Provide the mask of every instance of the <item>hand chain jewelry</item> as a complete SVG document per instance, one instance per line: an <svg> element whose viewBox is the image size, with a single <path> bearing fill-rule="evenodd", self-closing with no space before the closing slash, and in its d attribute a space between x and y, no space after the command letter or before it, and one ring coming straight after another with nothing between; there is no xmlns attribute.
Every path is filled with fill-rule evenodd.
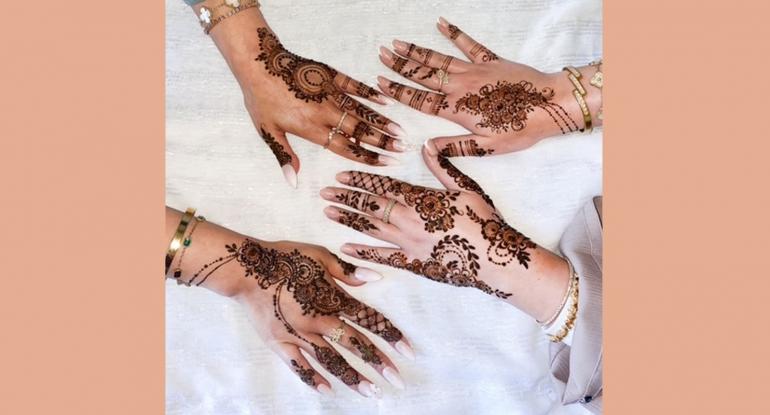
<svg viewBox="0 0 770 415"><path fill-rule="evenodd" d="M198 18L205 34L209 34L213 27L222 21L244 10L255 7L259 7L260 5L258 0L225 0L221 3L214 6L202 6L199 10ZM225 7L225 12L216 16L212 16L214 12Z"/></svg>

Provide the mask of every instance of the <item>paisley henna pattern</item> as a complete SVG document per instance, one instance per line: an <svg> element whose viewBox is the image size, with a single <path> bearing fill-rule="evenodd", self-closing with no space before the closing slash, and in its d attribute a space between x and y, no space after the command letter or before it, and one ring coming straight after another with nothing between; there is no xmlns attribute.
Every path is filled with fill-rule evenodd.
<svg viewBox="0 0 770 415"><path fill-rule="evenodd" d="M353 212L345 211L339 211L340 215L338 219L338 222L355 230L361 232L376 230L379 230L375 225L370 222L366 216L358 214Z"/></svg>
<svg viewBox="0 0 770 415"><path fill-rule="evenodd" d="M312 387L316 387L316 383L314 377L316 373L314 369L310 368L305 368L296 361L297 360L292 359L290 363L294 369L294 370L299 376L302 381L306 384Z"/></svg>
<svg viewBox="0 0 770 415"><path fill-rule="evenodd" d="M286 50L274 34L264 27L259 27L257 31L259 39L259 48L261 52L255 60L263 62L268 73L274 76L281 77L295 97L306 102L314 102L321 103L333 94L340 93L334 82L337 71L322 63L301 57Z"/></svg>
<svg viewBox="0 0 770 415"><path fill-rule="evenodd" d="M451 142L445 145L445 146L440 152L441 155L446 157L473 156L481 157L482 156L490 155L495 151L492 149L486 149L479 147L476 141L472 139L456 142Z"/></svg>
<svg viewBox="0 0 770 415"><path fill-rule="evenodd" d="M528 238L513 228L508 225L495 213L493 219L486 220L479 217L470 207L466 207L469 218L480 225L483 238L491 243L487 250L488 260L496 265L505 266L515 259L518 260L519 264L527 268L530 260L530 255L527 249L532 249L537 246Z"/></svg>
<svg viewBox="0 0 770 415"><path fill-rule="evenodd" d="M462 111L482 118L475 126L490 129L495 133L523 130L527 124L528 114L539 108L546 112L564 133L578 131L578 127L563 107L550 101L555 94L552 88L547 87L538 91L531 82L523 81L513 84L506 81L498 81L496 85L488 84L480 88L478 94L468 93L457 101L455 105L455 113Z"/></svg>
<svg viewBox="0 0 770 415"><path fill-rule="evenodd" d="M435 245L429 258L424 260L414 259L410 261L402 252L397 252L385 257L381 256L377 250L369 249L356 251L358 256L363 259L406 270L426 277L435 281L462 287L474 287L488 294L505 299L512 295L492 287L477 278L480 267L475 249L468 240L457 235L446 235Z"/></svg>
<svg viewBox="0 0 770 415"><path fill-rule="evenodd" d="M350 336L350 340L351 344L361 353L361 357L364 362L370 363L376 365L381 365L382 361L377 352L376 347L372 344L367 344L361 341L358 338Z"/></svg>
<svg viewBox="0 0 770 415"><path fill-rule="evenodd" d="M283 146L270 133L266 131L261 124L259 132L263 140L269 147L275 156L280 166L283 166L287 164L291 163L292 159L291 155L286 152Z"/></svg>

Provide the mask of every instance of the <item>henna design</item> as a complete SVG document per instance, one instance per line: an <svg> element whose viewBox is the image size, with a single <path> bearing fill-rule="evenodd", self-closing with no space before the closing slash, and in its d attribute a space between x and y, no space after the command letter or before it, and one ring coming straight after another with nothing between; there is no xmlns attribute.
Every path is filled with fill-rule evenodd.
<svg viewBox="0 0 770 415"><path fill-rule="evenodd" d="M478 216L470 207L466 206L467 212L470 219L481 225L481 229L483 238L491 243L487 250L488 260L496 265L505 266L514 260L514 258L518 260L519 264L527 268L530 260L530 255L527 249L537 247L530 239L505 223L500 216L495 213L493 219L485 220Z"/></svg>
<svg viewBox="0 0 770 415"><path fill-rule="evenodd" d="M399 73L400 73L408 62L408 60L397 56L395 57L394 58L394 62L391 68L395 71ZM401 74L405 76L407 75Z"/></svg>
<svg viewBox="0 0 770 415"><path fill-rule="evenodd" d="M395 138L383 133L381 133L378 142L377 146L378 148L387 149L395 139Z"/></svg>
<svg viewBox="0 0 770 415"><path fill-rule="evenodd" d="M354 110L355 114L361 119L371 124L383 126L388 122L385 118L377 113L373 110L363 105L356 103Z"/></svg>
<svg viewBox="0 0 770 415"><path fill-rule="evenodd" d="M259 132L263 140L269 147L275 156L280 166L283 166L287 164L291 163L292 159L291 155L286 152L283 146L270 133L266 131L261 124Z"/></svg>
<svg viewBox="0 0 770 415"><path fill-rule="evenodd" d="M358 256L363 259L398 268L407 270L435 281L462 287L474 287L488 294L505 299L513 294L494 289L485 282L478 280L478 273L480 266L478 262L479 256L475 253L475 249L468 240L457 235L446 235L435 245L429 258L424 260L414 259L410 262L402 252L397 252L385 257L381 256L378 251L373 249L356 251Z"/></svg>
<svg viewBox="0 0 770 415"><path fill-rule="evenodd" d="M475 156L479 157L483 156L490 155L494 152L494 149L486 149L479 147L476 141L472 139L468 140L464 140L457 143L451 142L445 145L444 149L440 150L441 155L446 157L471 156Z"/></svg>
<svg viewBox="0 0 770 415"><path fill-rule="evenodd" d="M448 26L449 36L451 40L456 40L459 36L459 35L463 33L456 25L450 24Z"/></svg>
<svg viewBox="0 0 770 415"><path fill-rule="evenodd" d="M438 158L439 162L439 166L445 170L449 176L453 178L456 184L461 188L476 193L481 196L484 201L491 207L495 209L493 201L484 191L476 181L463 173L458 169L443 155L439 155Z"/></svg>
<svg viewBox="0 0 770 415"><path fill-rule="evenodd" d="M430 70L428 71L423 75L419 77L420 80L424 80L427 79L431 77L437 73L438 69L434 68L430 68Z"/></svg>
<svg viewBox="0 0 770 415"><path fill-rule="evenodd" d="M331 252L331 254L335 259L336 261L341 267L344 275L348 276L354 273L357 267L349 262L345 261L335 254Z"/></svg>
<svg viewBox="0 0 770 415"><path fill-rule="evenodd" d="M351 344L361 353L361 357L364 362L370 363L376 365L381 365L382 361L377 352L376 347L372 344L367 344L359 340L358 338L351 336L350 339Z"/></svg>
<svg viewBox="0 0 770 415"><path fill-rule="evenodd" d="M407 51L406 56L410 58L413 58L412 54L415 53L417 57L421 58L423 64L428 65L432 56L434 52L430 49L416 46L415 44L410 44Z"/></svg>
<svg viewBox="0 0 770 415"><path fill-rule="evenodd" d="M316 373L314 369L310 368L305 368L296 361L293 358L290 362L295 371L299 376L302 381L306 384L312 387L316 387L316 383L314 377Z"/></svg>
<svg viewBox="0 0 770 415"><path fill-rule="evenodd" d="M340 211L340 215L338 219L338 222L360 232L370 231L379 229L376 226L370 222L366 216L362 215L352 212L344 211Z"/></svg>
<svg viewBox="0 0 770 415"><path fill-rule="evenodd" d="M366 164L374 165L378 164L379 160L379 154L372 151L366 149L356 144L351 143L347 145L349 149L356 158L363 158Z"/></svg>
<svg viewBox="0 0 770 415"><path fill-rule="evenodd" d="M500 58L496 54L484 46L477 42L470 51L469 54L475 58L480 54L483 62L489 62L498 60Z"/></svg>
<svg viewBox="0 0 770 415"><path fill-rule="evenodd" d="M353 322L379 336L388 342L393 343L398 341L403 337L402 333L396 328L383 315L372 308L364 305L355 315L351 316Z"/></svg>
<svg viewBox="0 0 770 415"><path fill-rule="evenodd" d="M455 113L463 111L475 116L481 116L481 121L475 125L481 128L488 128L497 133L506 132L510 130L519 131L525 128L528 114L539 108L545 111L559 127L563 133L578 131L578 126L563 107L550 101L555 94L552 88L546 87L539 91L535 88L531 82L523 81L513 84L506 81L498 81L496 85L488 84L481 87L478 94L468 93L457 101L455 105Z"/></svg>
<svg viewBox="0 0 770 415"><path fill-rule="evenodd" d="M347 385L354 385L360 383L360 380L358 374L349 364L344 358L332 349L328 347L321 347L313 344L313 346L317 360L322 365L333 375L339 378Z"/></svg>
<svg viewBox="0 0 770 415"><path fill-rule="evenodd" d="M446 100L446 96L444 95L433 94L427 98L426 101L431 104L430 109L430 113L435 114L433 115L438 115L439 111L443 110L448 108L449 106Z"/></svg>
<svg viewBox="0 0 770 415"><path fill-rule="evenodd" d="M375 212L381 208L374 200L371 200L371 194L352 191L348 191L337 195L334 197L341 203L358 210L364 212L368 211Z"/></svg>
<svg viewBox="0 0 770 415"><path fill-rule="evenodd" d="M360 143L361 138L367 135L373 135L374 132L371 126L364 122L360 120L356 125L352 134L352 137L356 140L356 144Z"/></svg>
<svg viewBox="0 0 770 415"><path fill-rule="evenodd" d="M408 105L415 109L420 110L425 100L429 93L423 90L417 90L412 97Z"/></svg>
<svg viewBox="0 0 770 415"><path fill-rule="evenodd" d="M367 99L373 97L381 95L375 89L363 83L359 82L358 83L355 90L355 92L357 95Z"/></svg>
<svg viewBox="0 0 770 415"><path fill-rule="evenodd" d="M395 82L390 82L389 86L388 87L389 91L393 96L396 100L400 100L402 94L406 86Z"/></svg>
<svg viewBox="0 0 770 415"><path fill-rule="evenodd" d="M274 34L264 27L259 27L257 31L259 39L259 48L261 52L255 60L264 62L265 68L271 75L282 78L291 92L294 92L296 98L308 102L312 101L320 103L327 99L330 94L338 93L338 88L334 85L334 80L337 75L337 71L322 63L301 57L286 50Z"/></svg>
<svg viewBox="0 0 770 415"><path fill-rule="evenodd" d="M451 64L454 58L451 56L446 56L443 61L440 69L446 72Z"/></svg>

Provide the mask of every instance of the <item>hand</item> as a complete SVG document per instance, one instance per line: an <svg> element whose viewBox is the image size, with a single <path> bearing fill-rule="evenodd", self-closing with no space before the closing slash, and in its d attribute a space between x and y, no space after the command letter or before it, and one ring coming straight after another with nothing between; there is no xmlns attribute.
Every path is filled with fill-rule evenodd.
<svg viewBox="0 0 770 415"><path fill-rule="evenodd" d="M270 29L256 7L239 13L221 22L210 33L231 68L243 91L245 105L252 120L260 135L275 155L289 184L296 187L300 161L287 140L286 132L297 135L348 159L374 166L397 164L396 159L370 150L363 145L399 152L406 150L404 143L396 137L406 135L398 124L352 97L357 96L379 104L386 104L389 100L374 89L326 65L288 52Z"/></svg>
<svg viewBox="0 0 770 415"><path fill-rule="evenodd" d="M190 246L184 270L176 281L186 285L200 285L222 295L234 298L244 306L260 337L306 384L325 394L332 394L328 381L312 368L300 350L314 357L320 365L351 388L368 397L379 396L380 389L352 367L330 344L335 341L373 367L396 387L403 388L403 382L394 363L363 334L359 327L368 330L385 340L406 356L413 359L413 352L400 330L378 311L353 298L338 286L335 278L355 287L382 277L375 272L346 262L322 247L289 241L273 242L261 241L243 236L212 224L198 225L194 243Z"/></svg>
<svg viewBox="0 0 770 415"><path fill-rule="evenodd" d="M557 308L568 283L569 273L566 261L538 245L506 223L492 201L475 181L458 170L428 142L423 150L423 157L427 166L446 189L434 189L414 185L388 177L355 171L341 173L336 177L340 183L365 191L334 187L323 188L321 194L324 199L351 207L357 211L330 206L324 210L329 218L372 237L394 244L397 248L371 246L356 244L344 244L341 249L344 253L360 259L404 269L442 283L465 287L473 287L510 303L542 322Z"/></svg>
<svg viewBox="0 0 770 415"><path fill-rule="evenodd" d="M432 90L428 91L414 88L379 77L379 88L389 96L415 109L453 121L469 130L471 134L453 137L441 137L433 139L440 152L447 157L462 156L484 156L516 151L529 147L544 137L582 131L584 123L582 113L572 92L574 88L564 72L547 74L528 66L503 59L444 19L440 17L437 28L459 48L470 62L409 43L394 40L394 51L380 47L380 58L383 63L403 77ZM584 80L583 85L590 90L586 98L592 111L594 126L602 123L596 116L601 103L601 91ZM596 67L579 68L585 79L591 79Z"/></svg>

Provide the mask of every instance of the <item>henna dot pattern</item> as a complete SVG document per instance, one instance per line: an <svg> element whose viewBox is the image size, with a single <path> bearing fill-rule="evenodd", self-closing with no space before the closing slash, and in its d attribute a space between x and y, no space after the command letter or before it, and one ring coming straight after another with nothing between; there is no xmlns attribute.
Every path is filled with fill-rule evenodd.
<svg viewBox="0 0 770 415"><path fill-rule="evenodd" d="M470 207L466 207L469 218L475 222L481 225L481 232L484 239L491 242L487 250L488 260L496 265L505 266L515 259L523 266L527 269L530 259L530 253L526 250L535 248L536 246L531 240L515 229L506 224L496 213L493 219L483 219L476 214Z"/></svg>

